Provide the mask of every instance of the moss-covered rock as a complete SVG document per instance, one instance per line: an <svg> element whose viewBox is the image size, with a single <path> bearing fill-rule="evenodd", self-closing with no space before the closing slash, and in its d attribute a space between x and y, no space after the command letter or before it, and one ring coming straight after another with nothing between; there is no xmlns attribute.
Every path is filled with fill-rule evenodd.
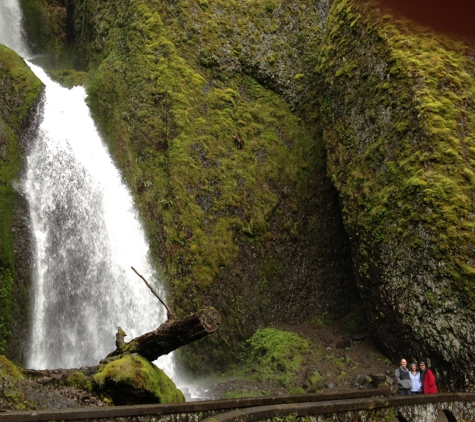
<svg viewBox="0 0 475 422"><path fill-rule="evenodd" d="M29 259L30 251L27 210L25 202L13 185L19 180L22 165L22 155L24 150L20 140L31 122L32 112L39 98L42 88L41 83L17 54L0 44L0 207L0 352L20 360L24 357L24 342L27 337L27 332L30 273Z"/></svg>
<svg viewBox="0 0 475 422"><path fill-rule="evenodd" d="M16 366L3 355L0 355L0 379L2 380L2 384L0 388L1 403L1 409L10 408L19 410L26 408L25 398L18 386L18 382L25 378L20 368Z"/></svg>
<svg viewBox="0 0 475 422"><path fill-rule="evenodd" d="M361 7L347 0L333 2L320 57L315 62L317 70L315 77L321 122L328 158L328 173L340 193L345 224L350 237L358 287L364 301L371 329L394 356L428 357L440 370L440 377L459 387L473 385L475 340L473 320L475 287L475 264L473 260L473 240L475 225L474 203L475 139L475 86L473 54L467 46L422 30L409 33L407 24L379 14L369 7Z"/></svg>
<svg viewBox="0 0 475 422"><path fill-rule="evenodd" d="M70 386L84 390L89 392L93 390L94 384L91 378L86 376L82 371L76 370L75 372L68 376L64 382L65 385Z"/></svg>
<svg viewBox="0 0 475 422"><path fill-rule="evenodd" d="M24 377L24 376L21 369L19 368L9 360L3 355L0 355L0 376L3 380L7 377L11 377L12 379L16 379L16 380L25 378Z"/></svg>
<svg viewBox="0 0 475 422"><path fill-rule="evenodd" d="M184 396L169 377L161 370L144 358L138 355L126 355L101 366L93 378L99 389L112 398L115 405L155 403L172 403L185 402Z"/></svg>
<svg viewBox="0 0 475 422"><path fill-rule="evenodd" d="M264 49L253 50L256 44L248 35L266 36L267 27L256 16L277 25L267 43L274 46L285 68L273 86L296 104L302 78L304 63L294 61L301 44L296 38L289 44L292 54L279 49L279 36L284 33L291 37L293 24L310 36L322 15L310 15L311 2L301 3L297 16L281 1L271 7L263 2L254 2L249 10L232 3L217 3L206 8L198 2L131 1L127 2L68 2L73 17L78 66L88 66L91 74L88 92L91 109L134 193L147 227L152 246L168 280L174 308L179 316L208 305L216 307L223 314L223 322L217 335L183 351L189 366L198 371L220 367L232 361L238 342L248 337L262 324L303 321L319 311L344 312L356 298L347 239L342 224L335 192L325 174L324 149L317 141L319 134L293 113L283 99L260 83L256 78L266 79L279 66L260 59ZM218 17L222 12L239 23L244 34L229 36L234 43L246 40L250 52L242 55L226 50L211 63L203 58L202 48L217 41L221 44L229 29ZM192 29L189 19L173 18L182 14L195 16ZM203 43L195 31L206 31L207 42ZM234 66L233 71L225 66L231 55ZM256 28L249 31L248 18ZM189 43L183 40L190 33Z"/></svg>
<svg viewBox="0 0 475 422"><path fill-rule="evenodd" d="M305 355L309 353L310 346L306 339L297 334L272 328L258 330L249 340L249 360L250 370L256 378L256 381L272 381L284 387L288 387L293 386L295 375L302 366L304 362Z"/></svg>
<svg viewBox="0 0 475 422"><path fill-rule="evenodd" d="M323 310L346 310L358 299L352 283L355 274L371 329L390 353L429 357L441 368L440 375L451 384L467 387L475 375L473 314L474 276L473 249L474 99L473 53L464 45L424 32L410 32L407 24L379 14L371 5L361 6L350 0L327 1L290 3L278 1L231 2L131 0L127 2L67 2L78 67L91 70L92 78L88 88L91 108L135 194L155 251L167 276L175 308L180 315L210 303L223 313L223 330L201 344L203 361L192 347L181 352L196 370L228 363L237 341L249 336L259 324L302 321ZM351 258L339 214L340 203L351 247Z"/></svg>

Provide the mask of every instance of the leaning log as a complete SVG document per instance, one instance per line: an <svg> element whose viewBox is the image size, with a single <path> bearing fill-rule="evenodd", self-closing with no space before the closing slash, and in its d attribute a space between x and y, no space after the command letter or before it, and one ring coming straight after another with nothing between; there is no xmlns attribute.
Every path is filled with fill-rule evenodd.
<svg viewBox="0 0 475 422"><path fill-rule="evenodd" d="M159 357L167 354L175 350L180 347L205 337L215 332L221 321L220 313L215 308L206 308L179 320L170 320L165 322L153 331L135 338L129 342L116 342L117 348L114 352L110 353L106 358L127 354L137 353L150 361L154 361Z"/></svg>

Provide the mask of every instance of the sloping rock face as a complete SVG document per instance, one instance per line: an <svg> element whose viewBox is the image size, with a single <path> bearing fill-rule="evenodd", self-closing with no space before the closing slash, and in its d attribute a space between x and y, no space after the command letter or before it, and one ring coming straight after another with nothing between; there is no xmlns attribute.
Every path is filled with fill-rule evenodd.
<svg viewBox="0 0 475 422"><path fill-rule="evenodd" d="M21 136L25 135L33 120L34 111L42 90L41 83L18 55L5 46L0 45L0 239L0 353L20 359L24 356L28 325L30 273L30 253L31 249L28 225L28 215L25 200L13 186L19 179L22 167L22 157L25 145L21 141Z"/></svg>
<svg viewBox="0 0 475 422"><path fill-rule="evenodd" d="M439 376L453 386L461 388L469 386L474 375L475 329L473 322L475 269L473 252L475 180L475 87L473 50L463 45L425 32L411 33L404 22L397 23L368 9L360 9L347 0L333 3L317 67L316 81L319 85L323 128L328 160L328 172L340 194L345 224L349 234L358 287L373 331L392 355L428 359L439 369Z"/></svg>

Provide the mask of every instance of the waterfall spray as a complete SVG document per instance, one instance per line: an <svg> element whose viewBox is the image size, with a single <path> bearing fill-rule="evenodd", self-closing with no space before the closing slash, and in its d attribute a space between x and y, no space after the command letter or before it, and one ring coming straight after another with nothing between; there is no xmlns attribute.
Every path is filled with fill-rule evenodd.
<svg viewBox="0 0 475 422"><path fill-rule="evenodd" d="M148 245L130 194L97 131L85 101L86 95L84 88L78 87L69 90L52 81L40 67L27 63L45 85L44 102L37 112L41 114L38 132L29 142L23 189L29 204L35 246L34 285L34 298L31 337L28 366L32 368L70 368L96 364L115 348L115 333L119 325L131 338L153 329L166 319L166 311L131 269L133 265L151 281L159 279L150 261ZM26 55L28 51L21 35L21 17L17 0L0 0L0 42L6 42L19 53ZM159 365L172 377L174 372L171 356L159 358ZM7 28L15 28L15 35ZM157 286L163 298L165 293Z"/></svg>

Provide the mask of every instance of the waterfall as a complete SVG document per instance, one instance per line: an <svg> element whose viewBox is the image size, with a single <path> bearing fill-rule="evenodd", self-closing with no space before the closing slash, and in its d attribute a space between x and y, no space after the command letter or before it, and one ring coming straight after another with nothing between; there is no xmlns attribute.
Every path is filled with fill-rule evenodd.
<svg viewBox="0 0 475 422"><path fill-rule="evenodd" d="M30 139L26 160L26 169L23 181L23 191L28 201L35 247L34 283L31 338L28 361L29 368L70 368L95 365L110 352L115 350L115 333L119 325L128 335L126 341L155 328L167 318L165 310L140 278L131 269L132 265L153 284L163 297L164 293L157 283L158 277L150 261L149 248L130 193L97 131L86 103L86 91L81 87L67 89L52 81L39 66L26 62L45 85L44 102L38 110L40 124L34 139ZM21 37L20 13L11 10L19 10L17 0L0 0L0 42L10 42L4 33L10 33L6 23L15 17L17 23L9 23L11 28L16 28L16 36ZM173 377L173 363L170 355L159 359L159 366ZM23 42L14 39L10 45L24 55L27 49L20 49Z"/></svg>
<svg viewBox="0 0 475 422"><path fill-rule="evenodd" d="M28 57L29 53L23 32L21 21L22 21L22 13L19 5L18 0L0 0L0 42L15 51L22 57Z"/></svg>

